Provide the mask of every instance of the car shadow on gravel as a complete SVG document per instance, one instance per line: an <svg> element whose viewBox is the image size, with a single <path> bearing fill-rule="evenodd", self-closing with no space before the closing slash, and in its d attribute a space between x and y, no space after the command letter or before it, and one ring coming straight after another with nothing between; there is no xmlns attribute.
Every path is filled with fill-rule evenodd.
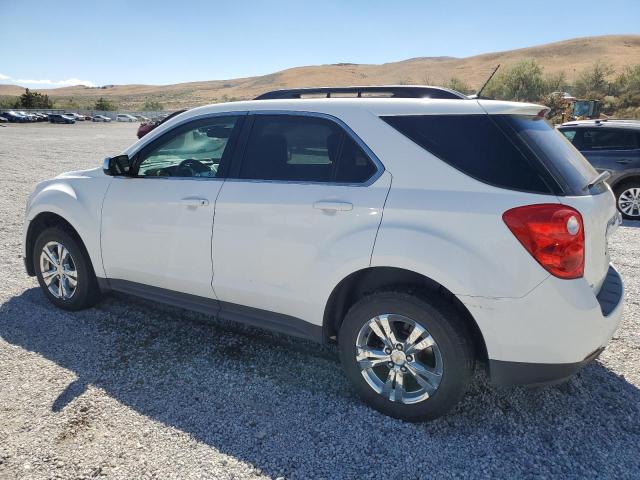
<svg viewBox="0 0 640 480"><path fill-rule="evenodd" d="M65 412L91 385L100 388L114 399L154 421L179 429L206 445L260 469L265 475L301 478L351 478L382 473L383 478L419 478L425 475L464 476L630 476L640 471L640 390L596 361L565 385L535 389L517 388L494 389L480 373L462 403L447 416L427 424L409 424L383 416L358 402L341 372L335 349L235 325L209 321L207 317L120 296L106 298L95 309L74 313L57 310L34 287L0 305L0 336L4 341L37 354L74 373L78 378L52 397L52 412Z"/></svg>

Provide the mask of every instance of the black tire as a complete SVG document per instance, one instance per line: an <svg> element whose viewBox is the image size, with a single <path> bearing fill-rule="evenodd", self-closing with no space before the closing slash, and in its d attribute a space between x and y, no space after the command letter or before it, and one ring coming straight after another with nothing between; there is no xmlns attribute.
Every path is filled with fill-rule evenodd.
<svg viewBox="0 0 640 480"><path fill-rule="evenodd" d="M345 372L357 392L364 401L377 410L389 416L413 422L430 420L443 415L460 401L467 389L474 371L475 361L473 346L467 327L457 310L448 302L440 296L427 294L418 296L402 291L385 291L368 295L360 300L350 308L340 328L339 335L340 358ZM425 328L433 338L441 355L442 367L442 376L436 391L427 398L416 403L408 404L393 401L374 390L364 378L356 358L356 343L360 329L372 319L382 314L395 314L410 318Z"/></svg>
<svg viewBox="0 0 640 480"><path fill-rule="evenodd" d="M630 215L624 212L621 208L619 203L620 195L624 192L628 190L633 188L640 189L640 180L628 180L615 187L614 192L616 200L616 206L619 212L622 214L623 218L633 220L640 220L640 212L636 215Z"/></svg>
<svg viewBox="0 0 640 480"><path fill-rule="evenodd" d="M52 227L43 231L37 238L34 245L33 262L38 282L48 300L58 307L66 310L75 311L90 308L100 299L100 289L89 257L83 245L75 237L64 230L56 227ZM68 251L77 275L77 284L73 293L69 298L57 298L49 289L43 278L40 259L44 247L51 242L57 242L64 246Z"/></svg>

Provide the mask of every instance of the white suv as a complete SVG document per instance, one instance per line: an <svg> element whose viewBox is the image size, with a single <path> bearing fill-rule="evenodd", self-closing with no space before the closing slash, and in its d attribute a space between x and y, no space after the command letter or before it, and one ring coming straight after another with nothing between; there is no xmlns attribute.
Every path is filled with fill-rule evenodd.
<svg viewBox="0 0 640 480"><path fill-rule="evenodd" d="M620 222L611 190L579 152L543 119L544 106L475 99L434 87L356 87L352 88L275 91L251 101L211 105L187 111L170 120L97 169L68 173L39 184L29 199L24 230L24 254L27 273L36 275L45 295L58 307L73 310L91 307L105 290L115 290L321 342L338 342L343 369L365 401L388 415L414 421L437 417L457 403L464 393L477 363L487 366L492 381L501 384L549 383L567 378L602 351L620 322L623 299L622 279L609 261L607 238Z"/></svg>

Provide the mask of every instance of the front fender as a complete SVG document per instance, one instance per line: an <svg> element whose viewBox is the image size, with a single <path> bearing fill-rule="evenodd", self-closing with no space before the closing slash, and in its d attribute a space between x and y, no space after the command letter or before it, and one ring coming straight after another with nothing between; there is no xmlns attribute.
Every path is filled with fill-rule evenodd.
<svg viewBox="0 0 640 480"><path fill-rule="evenodd" d="M70 178L57 178L39 184L36 190L29 199L23 233L24 256L27 257L27 237L29 226L36 217L43 213L53 213L65 219L76 231L85 245L97 277L105 277L102 261L100 245L100 230L102 203L110 181L110 177L96 178L78 176Z"/></svg>

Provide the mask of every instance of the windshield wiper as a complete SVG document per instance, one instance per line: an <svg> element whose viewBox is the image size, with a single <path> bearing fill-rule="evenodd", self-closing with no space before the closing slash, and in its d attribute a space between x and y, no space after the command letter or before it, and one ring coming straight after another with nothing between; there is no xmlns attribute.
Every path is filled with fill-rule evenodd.
<svg viewBox="0 0 640 480"><path fill-rule="evenodd" d="M585 187L586 190L590 190L593 187L608 180L611 176L611 173L608 171L603 171Z"/></svg>

